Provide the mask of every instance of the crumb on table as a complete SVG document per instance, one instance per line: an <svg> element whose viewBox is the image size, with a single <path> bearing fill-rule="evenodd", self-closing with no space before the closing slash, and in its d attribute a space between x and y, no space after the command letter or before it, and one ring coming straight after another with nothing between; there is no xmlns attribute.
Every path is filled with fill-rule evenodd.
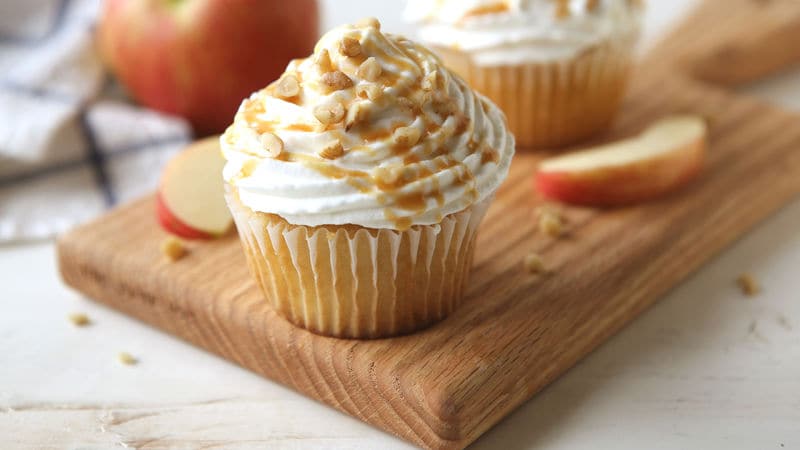
<svg viewBox="0 0 800 450"><path fill-rule="evenodd" d="M761 288L758 282L752 275L747 273L743 273L738 277L736 281L743 294L750 297L754 296L760 292Z"/></svg>
<svg viewBox="0 0 800 450"><path fill-rule="evenodd" d="M91 324L91 322L89 318L86 314L82 313L73 313L68 316L68 318L72 324L79 327L83 327L87 326Z"/></svg>
<svg viewBox="0 0 800 450"><path fill-rule="evenodd" d="M121 352L118 354L118 358L119 362L125 365L134 365L138 363L138 360L129 353L125 352Z"/></svg>
<svg viewBox="0 0 800 450"><path fill-rule="evenodd" d="M176 261L182 258L186 253L186 249L182 241L174 236L170 236L163 241L161 245L161 250L165 257L171 261Z"/></svg>
<svg viewBox="0 0 800 450"><path fill-rule="evenodd" d="M541 256L535 253L531 253L526 255L523 261L523 264L527 272L534 274L540 274L546 271L543 259L542 260Z"/></svg>

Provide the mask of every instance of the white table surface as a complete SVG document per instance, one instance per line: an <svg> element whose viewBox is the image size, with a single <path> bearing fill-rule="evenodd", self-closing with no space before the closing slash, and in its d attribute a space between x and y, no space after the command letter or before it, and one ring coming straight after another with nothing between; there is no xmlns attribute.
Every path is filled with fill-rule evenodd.
<svg viewBox="0 0 800 450"><path fill-rule="evenodd" d="M477 449L714 449L800 449L800 201L775 216L705 267L623 331L484 436L473 447ZM159 448L398 449L410 446L382 432L120 314L93 303L65 287L57 276L52 242L0 247L0 448ZM327 0L326 26L368 15L382 16L386 29L407 31L399 22L400 2L379 2L372 0ZM786 76L750 90L800 109L800 76ZM649 42L693 1L652 1L647 25ZM744 270L752 273L764 284L764 293L753 299L744 298L733 281ZM65 318L72 312L86 312L95 323L88 328L75 328ZM138 366L119 365L115 356L125 350L140 358Z"/></svg>

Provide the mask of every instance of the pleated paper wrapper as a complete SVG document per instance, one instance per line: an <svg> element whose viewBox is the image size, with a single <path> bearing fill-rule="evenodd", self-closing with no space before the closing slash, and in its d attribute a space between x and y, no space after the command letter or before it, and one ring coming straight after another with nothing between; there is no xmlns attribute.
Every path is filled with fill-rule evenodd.
<svg viewBox="0 0 800 450"><path fill-rule="evenodd" d="M379 338L409 333L441 320L459 306L468 282L478 227L491 201L487 198L465 210L445 217L439 225L415 226L406 231L364 228L352 225L311 227L290 224L279 216L256 212L242 205L234 188L227 186L226 196L243 245L250 270L268 301L276 311L294 324L319 334L344 338Z"/></svg>
<svg viewBox="0 0 800 450"><path fill-rule="evenodd" d="M489 98L505 112L510 128L515 135L518 147L525 149L545 149L558 148L577 143L605 130L610 126L624 96L632 66L635 39L631 38L594 47L569 60L514 65L482 66L473 62L469 55L454 50L440 48L436 49L449 67L461 75L475 89Z"/></svg>

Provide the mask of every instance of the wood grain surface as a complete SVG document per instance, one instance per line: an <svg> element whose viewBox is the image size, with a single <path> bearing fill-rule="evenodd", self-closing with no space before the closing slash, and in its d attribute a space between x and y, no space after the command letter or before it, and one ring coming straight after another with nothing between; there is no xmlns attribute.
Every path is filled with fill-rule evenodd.
<svg viewBox="0 0 800 450"><path fill-rule="evenodd" d="M519 154L482 227L468 301L453 316L432 328L410 336L374 341L351 341L321 337L296 328L271 311L248 274L237 237L191 244L189 256L173 264L165 260L158 247L166 235L155 222L153 198L144 199L63 236L59 243L59 263L65 281L82 293L425 448L463 448L607 339L695 269L800 193L800 118L750 98L742 98L695 79L722 81L703 68L712 57L731 74L741 64L725 55L725 48L743 48L753 56L752 65L773 43L774 11L793 1L711 0L648 58L639 71L616 127L605 139L636 133L658 117L675 112L694 112L710 118L711 147L707 173L694 184L669 198L636 207L610 210L564 208L568 221L566 237L556 240L537 233L533 212L539 203L530 186L538 156ZM765 68L732 76L730 84L749 80L786 66L794 55L763 58ZM530 275L520 263L528 252L540 252L552 272L544 276ZM743 40L739 27L746 20L748 33Z"/></svg>

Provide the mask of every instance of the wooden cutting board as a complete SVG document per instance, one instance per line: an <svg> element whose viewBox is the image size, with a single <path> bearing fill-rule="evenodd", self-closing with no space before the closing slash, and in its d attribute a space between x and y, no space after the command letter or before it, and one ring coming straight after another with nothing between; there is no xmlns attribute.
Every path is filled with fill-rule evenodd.
<svg viewBox="0 0 800 450"><path fill-rule="evenodd" d="M61 237L57 248L64 281L91 297L420 446L440 449L465 447L624 326L690 273L800 193L800 116L734 94L700 80L731 85L749 81L781 69L800 57L800 7L795 0L709 0L644 61L615 129L607 138L635 133L663 114L694 111L711 119L711 144L708 172L688 189L659 201L635 207L609 210L566 208L568 234L558 241L537 234L533 212L539 201L530 188L537 155L519 154L482 227L468 302L452 316L426 331L400 338L371 341L340 340L317 336L293 326L271 311L248 274L238 239L234 236L212 242L192 243L190 255L177 263L166 263L158 248L165 235L155 221L153 197L132 203ZM545 276L528 275L520 262L529 251L542 254L553 273Z"/></svg>

